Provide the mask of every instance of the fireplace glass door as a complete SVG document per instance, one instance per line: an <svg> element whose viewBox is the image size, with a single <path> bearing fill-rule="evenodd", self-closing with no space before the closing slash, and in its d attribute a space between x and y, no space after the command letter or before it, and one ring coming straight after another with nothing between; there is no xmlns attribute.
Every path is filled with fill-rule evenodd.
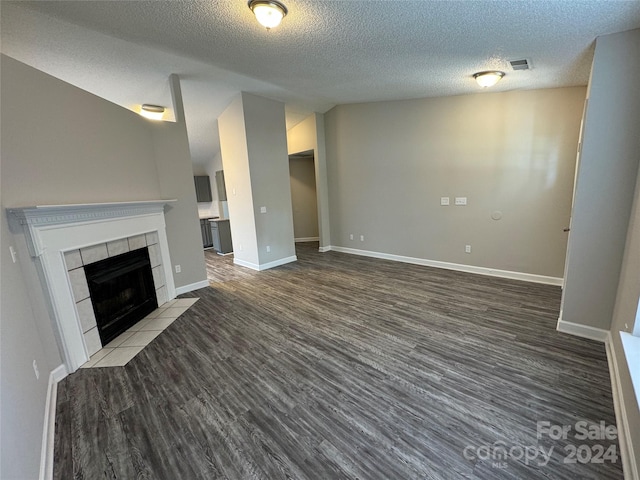
<svg viewBox="0 0 640 480"><path fill-rule="evenodd" d="M143 248L99 261L85 266L86 275L99 333L103 346L142 319L158 307L154 286L152 271L147 248Z"/></svg>

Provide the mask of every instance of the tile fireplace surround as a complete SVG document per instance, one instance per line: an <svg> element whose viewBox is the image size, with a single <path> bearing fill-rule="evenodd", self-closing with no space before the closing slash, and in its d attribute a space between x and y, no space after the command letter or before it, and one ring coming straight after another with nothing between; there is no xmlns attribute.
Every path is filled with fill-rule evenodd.
<svg viewBox="0 0 640 480"><path fill-rule="evenodd" d="M66 369L70 373L75 371L88 360L90 356L102 347L92 315L90 300L84 293L86 282L82 266L135 248L148 248L152 264L157 298L159 306L176 297L165 229L164 206L176 200L155 200L149 201L70 205L56 205L6 209L15 228L23 228L29 253L34 260L60 344Z"/></svg>
<svg viewBox="0 0 640 480"><path fill-rule="evenodd" d="M99 334L84 267L104 259L112 257L135 250L147 249L149 256L157 302L159 307L166 303L167 299L165 279L159 245L159 237L157 232L152 232L94 245L80 249L71 250L64 253L66 265L77 312L79 318L88 355L92 356L103 346Z"/></svg>

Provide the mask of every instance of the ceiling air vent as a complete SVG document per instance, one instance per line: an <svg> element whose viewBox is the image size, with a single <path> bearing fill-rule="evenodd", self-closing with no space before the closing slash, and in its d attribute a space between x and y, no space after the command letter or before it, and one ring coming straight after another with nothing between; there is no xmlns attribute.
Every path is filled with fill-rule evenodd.
<svg viewBox="0 0 640 480"><path fill-rule="evenodd" d="M512 68L514 71L521 70L526 70L530 69L530 66L528 60L524 59L520 59L522 60L516 60L508 62L511 64Z"/></svg>

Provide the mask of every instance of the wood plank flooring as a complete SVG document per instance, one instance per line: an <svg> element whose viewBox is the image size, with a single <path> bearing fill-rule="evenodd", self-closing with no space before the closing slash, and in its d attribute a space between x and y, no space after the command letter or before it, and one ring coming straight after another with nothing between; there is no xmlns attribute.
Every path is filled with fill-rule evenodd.
<svg viewBox="0 0 640 480"><path fill-rule="evenodd" d="M125 367L80 370L59 383L56 419L54 478L59 479L398 479L622 479L621 462L565 463L568 449L584 444L582 460L600 445L617 449L617 440L576 440L572 431L566 439L536 438L536 422L573 426L579 421L616 425L604 345L555 332L561 292L558 288L328 252L318 254L316 245L298 245L298 262L262 272L232 266L232 258L206 253L211 286L185 296L201 298ZM522 447L553 449L549 463L541 466L542 456L528 461ZM507 451L500 461L482 455L501 446Z"/></svg>

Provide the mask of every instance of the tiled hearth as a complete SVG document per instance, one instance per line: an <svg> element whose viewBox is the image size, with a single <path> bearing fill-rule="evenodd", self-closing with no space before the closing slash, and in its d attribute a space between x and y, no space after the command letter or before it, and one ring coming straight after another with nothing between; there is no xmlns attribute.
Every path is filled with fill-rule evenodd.
<svg viewBox="0 0 640 480"><path fill-rule="evenodd" d="M177 299L166 303L143 319L91 356L89 361L80 367L84 368L117 367L126 365L131 360L180 316L192 306L198 299L193 297L186 299Z"/></svg>
<svg viewBox="0 0 640 480"><path fill-rule="evenodd" d="M151 265L158 307L162 307L167 301L167 295L157 231L152 233L142 234L65 252L64 256L78 315L82 329L85 343L89 356L93 356L102 347L95 316L84 270L84 266L137 249L147 248Z"/></svg>

